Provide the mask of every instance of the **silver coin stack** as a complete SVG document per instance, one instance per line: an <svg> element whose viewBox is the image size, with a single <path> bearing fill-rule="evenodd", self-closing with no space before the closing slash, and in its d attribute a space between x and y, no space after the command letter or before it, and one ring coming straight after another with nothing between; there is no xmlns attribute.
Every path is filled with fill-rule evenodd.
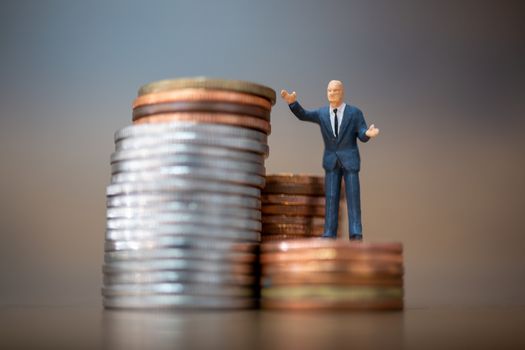
<svg viewBox="0 0 525 350"><path fill-rule="evenodd" d="M123 128L115 133L116 150L111 157L111 182L107 189L107 224L103 273L103 305L108 308L157 309L233 309L254 307L256 303L257 283L255 268L261 228L261 189L264 185L265 173L264 160L268 156L267 133L240 126L198 122L185 120L148 124L135 124Z"/></svg>

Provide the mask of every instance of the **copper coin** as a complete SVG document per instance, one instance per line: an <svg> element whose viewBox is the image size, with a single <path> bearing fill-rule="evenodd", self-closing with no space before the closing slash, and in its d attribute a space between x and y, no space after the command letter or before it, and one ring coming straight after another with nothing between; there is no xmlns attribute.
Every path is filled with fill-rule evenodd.
<svg viewBox="0 0 525 350"><path fill-rule="evenodd" d="M270 193L279 194L284 194L282 193L291 194L303 195L320 196L324 196L324 187L318 186L299 184L267 184L264 189L263 193L266 194Z"/></svg>
<svg viewBox="0 0 525 350"><path fill-rule="evenodd" d="M277 194L263 194L261 199L262 203L269 204L292 205L298 205L321 206L325 206L325 196L311 196L299 195Z"/></svg>
<svg viewBox="0 0 525 350"><path fill-rule="evenodd" d="M264 216L269 214L274 215L306 216L311 216L324 217L325 213L325 208L317 206L302 206L270 205L264 205L264 202L261 209Z"/></svg>
<svg viewBox="0 0 525 350"><path fill-rule="evenodd" d="M384 300L399 300L403 298L404 292L402 287L388 287L333 285L294 285L290 286L279 286L264 288L261 291L261 295L264 299L281 300L319 300L342 301L351 301L362 302Z"/></svg>
<svg viewBox="0 0 525 350"><path fill-rule="evenodd" d="M215 89L219 90L234 91L259 96L267 100L272 104L275 104L276 100L276 92L272 89L263 85L245 81L237 80L216 79L205 77L193 77L191 78L183 78L162 80L146 84L139 89L139 95L142 95L156 92L169 91L188 88Z"/></svg>
<svg viewBox="0 0 525 350"><path fill-rule="evenodd" d="M261 237L263 236L267 237L276 236L289 236L290 238L294 237L295 238L302 238L306 239L311 238L320 238L323 236L324 230L320 229L316 229L308 232L291 232L287 233L265 232L261 232Z"/></svg>
<svg viewBox="0 0 525 350"><path fill-rule="evenodd" d="M253 117L219 113L167 113L165 114L161 114L149 116L134 120L133 124L160 123L167 123L177 121L192 121L198 123L203 123L220 124L233 125L258 130L270 135L271 130L269 122L258 118Z"/></svg>
<svg viewBox="0 0 525 350"><path fill-rule="evenodd" d="M281 244L277 242L265 244L260 247L263 252L289 251L295 249L329 248L346 247L355 247L362 251L371 251L397 253L401 254L403 250L403 247L401 243L377 243L351 242L345 239L314 239L316 240L308 239L300 241L295 241L291 243Z"/></svg>
<svg viewBox="0 0 525 350"><path fill-rule="evenodd" d="M169 91L148 94L137 97L133 103L132 107L134 109L141 106L161 103L174 102L208 101L211 102L225 102L238 104L258 106L269 111L271 110L271 103L266 99L248 94L228 91L192 88Z"/></svg>
<svg viewBox="0 0 525 350"><path fill-rule="evenodd" d="M366 262L375 263L392 263L403 264L403 256L396 253L390 253L363 251L358 248L350 247L346 247L344 248L319 248L299 250L294 250L283 252L263 253L260 258L261 263L283 263L290 262L313 261L331 260L344 261Z"/></svg>
<svg viewBox="0 0 525 350"><path fill-rule="evenodd" d="M262 235L261 237L261 241L264 242L279 242L283 241L296 240L307 239L320 238L317 236L310 236L310 237L303 235L282 234L277 234L275 235Z"/></svg>
<svg viewBox="0 0 525 350"><path fill-rule="evenodd" d="M379 311L394 310L403 310L403 300L399 299L372 301L365 302L361 301L339 301L317 300L273 300L261 299L261 307L265 309L305 311L310 310L327 310L334 311L357 310L375 310Z"/></svg>
<svg viewBox="0 0 525 350"><path fill-rule="evenodd" d="M310 273L317 272L321 273L342 272L357 276L402 276L404 271L402 265L397 263L357 262L330 260L319 261L311 260L313 261L293 262L270 264L264 264L262 267L263 271L263 275L269 275L279 273ZM290 243L295 242L292 239Z"/></svg>
<svg viewBox="0 0 525 350"><path fill-rule="evenodd" d="M286 234L309 235L322 235L324 231L324 226L319 226L296 224L262 224L262 235L275 234L279 234L277 235Z"/></svg>
<svg viewBox="0 0 525 350"><path fill-rule="evenodd" d="M320 185L324 185L324 178L323 176L304 174L283 173L277 174L268 175L268 183L280 183L299 184Z"/></svg>
<svg viewBox="0 0 525 350"><path fill-rule="evenodd" d="M324 226L324 218L319 217L305 216L296 216L274 215L262 215L262 224L295 224L313 226Z"/></svg>
<svg viewBox="0 0 525 350"><path fill-rule="evenodd" d="M133 120L152 115L169 113L184 112L201 112L222 113L246 115L269 121L270 119L270 112L267 110L257 106L237 104L224 102L197 101L195 102L171 102L147 105L138 107L133 110Z"/></svg>
<svg viewBox="0 0 525 350"><path fill-rule="evenodd" d="M313 273L285 273L281 274L274 274L262 277L261 285L265 287L287 285L346 285L381 286L394 286L403 287L403 278L401 277L358 277L344 273L331 273L327 274Z"/></svg>

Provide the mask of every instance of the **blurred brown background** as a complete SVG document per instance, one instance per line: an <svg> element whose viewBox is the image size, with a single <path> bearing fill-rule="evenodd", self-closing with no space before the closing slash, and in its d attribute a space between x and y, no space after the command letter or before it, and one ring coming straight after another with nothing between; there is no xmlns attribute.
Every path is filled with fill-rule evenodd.
<svg viewBox="0 0 525 350"><path fill-rule="evenodd" d="M105 187L109 181L109 156L113 149L113 132L131 122L131 103L139 86L150 81L171 77L202 75L247 80L297 91L300 102L308 109L326 104L325 85L333 78L345 82L348 102L363 109L367 123L374 123L382 130L378 139L360 145L362 160L361 180L364 233L367 240L401 240L405 246L407 307L462 305L523 305L525 301L525 131L525 42L524 7L520 1L363 1L223 1L217 2L163 1L5 1L0 12L0 277L0 304L99 304L105 220ZM317 126L297 121L281 100L272 113L271 155L267 162L267 173L288 172L321 174L322 140Z"/></svg>

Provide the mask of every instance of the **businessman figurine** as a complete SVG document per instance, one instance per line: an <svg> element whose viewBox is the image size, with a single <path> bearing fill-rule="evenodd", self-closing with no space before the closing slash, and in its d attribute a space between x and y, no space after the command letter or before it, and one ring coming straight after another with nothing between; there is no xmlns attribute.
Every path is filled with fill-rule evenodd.
<svg viewBox="0 0 525 350"><path fill-rule="evenodd" d="M323 160L323 167L325 171L325 221L323 238L337 238L338 216L341 182L344 177L348 212L349 232L350 240L362 241L362 231L360 201L360 185L359 181L360 161L357 139L366 142L379 134L379 130L373 124L368 128L364 119L363 114L358 108L344 103L344 87L341 81L331 80L327 87L327 94L329 105L315 110L305 110L297 101L296 91L289 93L285 90L281 90L281 97L288 103L291 110L298 119L319 124L325 145Z"/></svg>

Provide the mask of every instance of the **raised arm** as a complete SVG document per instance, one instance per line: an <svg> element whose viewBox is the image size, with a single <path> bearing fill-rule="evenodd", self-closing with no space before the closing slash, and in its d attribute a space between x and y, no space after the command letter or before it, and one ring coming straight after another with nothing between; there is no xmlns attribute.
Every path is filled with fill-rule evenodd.
<svg viewBox="0 0 525 350"><path fill-rule="evenodd" d="M314 110L310 111L303 109L301 105L297 101L296 91L289 93L285 90L281 90L281 96L288 104L290 109L297 118L303 121L308 121L310 122L319 123L319 110Z"/></svg>

